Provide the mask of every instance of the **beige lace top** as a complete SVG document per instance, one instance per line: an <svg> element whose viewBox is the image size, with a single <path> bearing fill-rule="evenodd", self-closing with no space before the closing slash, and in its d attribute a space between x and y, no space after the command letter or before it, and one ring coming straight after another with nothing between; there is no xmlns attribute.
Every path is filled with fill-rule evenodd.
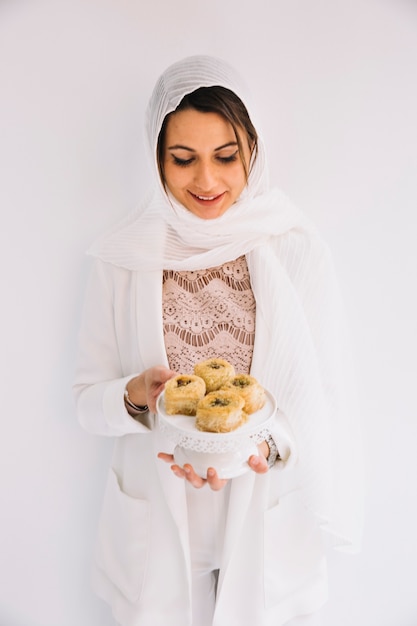
<svg viewBox="0 0 417 626"><path fill-rule="evenodd" d="M165 344L170 368L179 373L191 373L196 362L214 357L228 360L239 373L249 373L252 358L255 332L255 314L256 308L245 256L217 267L199 271L177 271L167 270L163 272L163 323Z"/></svg>

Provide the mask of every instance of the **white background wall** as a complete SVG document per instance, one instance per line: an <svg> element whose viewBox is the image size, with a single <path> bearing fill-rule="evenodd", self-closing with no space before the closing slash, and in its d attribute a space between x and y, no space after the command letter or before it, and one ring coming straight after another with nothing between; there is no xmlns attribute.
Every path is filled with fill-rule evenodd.
<svg viewBox="0 0 417 626"><path fill-rule="evenodd" d="M189 54L208 53L227 58L245 74L258 98L270 155L272 177L316 222L333 249L352 324L369 468L366 527L363 552L359 557L331 555L331 599L326 610L326 626L417 626L416 455L417 254L415 241L417 221L417 5L406 0L233 0L212 2L117 0L79 0L31 2L4 0L0 8L0 100L1 312L0 557L0 626L110 626L113 622L106 607L89 590L89 560L112 442L85 434L76 421L71 392L77 330L88 264L83 252L96 236L135 205L146 184L142 130L143 111L154 80L168 63Z"/></svg>

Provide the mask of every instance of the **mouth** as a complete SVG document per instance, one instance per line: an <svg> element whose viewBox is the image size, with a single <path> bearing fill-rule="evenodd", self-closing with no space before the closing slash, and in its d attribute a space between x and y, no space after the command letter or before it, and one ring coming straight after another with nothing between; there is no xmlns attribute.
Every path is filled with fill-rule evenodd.
<svg viewBox="0 0 417 626"><path fill-rule="evenodd" d="M190 191L189 192L190 194L193 199L200 204L204 206L210 206L215 204L222 200L226 192L220 193L222 194L211 195L207 195L195 194Z"/></svg>

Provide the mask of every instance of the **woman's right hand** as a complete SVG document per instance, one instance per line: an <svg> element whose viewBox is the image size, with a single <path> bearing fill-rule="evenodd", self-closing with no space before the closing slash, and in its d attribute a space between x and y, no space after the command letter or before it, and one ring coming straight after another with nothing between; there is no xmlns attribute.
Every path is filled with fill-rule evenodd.
<svg viewBox="0 0 417 626"><path fill-rule="evenodd" d="M185 464L184 467L175 464L173 454L162 453L158 453L158 458L165 462L170 464L172 472L179 478L187 480L194 488L199 489L203 487L207 484L214 491L219 491L227 484L228 480L219 478L216 470L210 466L207 471L207 477L203 478L196 473L190 464Z"/></svg>
<svg viewBox="0 0 417 626"><path fill-rule="evenodd" d="M163 390L166 382L178 374L164 366L156 366L146 370L139 375L129 380L126 387L128 392L130 401L134 404L140 406L148 405L150 412L156 412L156 402L158 397Z"/></svg>

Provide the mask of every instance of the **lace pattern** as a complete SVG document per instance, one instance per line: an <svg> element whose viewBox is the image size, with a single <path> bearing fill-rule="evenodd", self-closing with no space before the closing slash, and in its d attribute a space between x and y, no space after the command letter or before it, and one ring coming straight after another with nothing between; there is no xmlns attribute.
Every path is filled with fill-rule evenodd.
<svg viewBox="0 0 417 626"><path fill-rule="evenodd" d="M170 369L184 373L191 372L196 362L210 358L224 358L234 365L237 372L249 373L252 358L255 332L255 301L251 287L245 255L237 259L217 267L199 271L180 271L166 270L163 274L163 321L165 342Z"/></svg>
<svg viewBox="0 0 417 626"><path fill-rule="evenodd" d="M199 431L191 432L182 431L166 421L160 419L159 426L162 432L172 441L177 445L181 447L203 453L225 453L238 451L243 445L249 441L259 444L267 439L270 435L271 423L273 415L264 424L258 425L251 431L240 434L237 431L226 436L224 433L216 437L204 437L205 433Z"/></svg>

